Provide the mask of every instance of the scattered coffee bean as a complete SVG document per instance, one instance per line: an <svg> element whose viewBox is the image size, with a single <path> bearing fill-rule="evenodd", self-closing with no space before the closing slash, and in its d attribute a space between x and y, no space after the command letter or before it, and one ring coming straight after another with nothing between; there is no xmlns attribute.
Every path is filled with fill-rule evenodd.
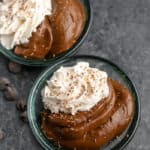
<svg viewBox="0 0 150 150"><path fill-rule="evenodd" d="M13 101L17 100L19 96L18 97L18 92L15 87L11 86L10 86L6 87L6 88L4 92L4 96L7 100L12 101Z"/></svg>
<svg viewBox="0 0 150 150"><path fill-rule="evenodd" d="M4 130L3 132L1 128L0 130L0 140L4 139Z"/></svg>
<svg viewBox="0 0 150 150"><path fill-rule="evenodd" d="M0 90L5 90L7 86L8 87L10 84L11 86L11 83L8 78L2 77L0 77Z"/></svg>
<svg viewBox="0 0 150 150"><path fill-rule="evenodd" d="M22 69L22 66L20 64L13 62L10 61L8 65L8 68L10 72L15 73L20 73Z"/></svg>
<svg viewBox="0 0 150 150"><path fill-rule="evenodd" d="M10 147L9 150L15 150L14 147Z"/></svg>
<svg viewBox="0 0 150 150"><path fill-rule="evenodd" d="M23 98L19 98L17 101L16 106L18 111L22 111L22 112L26 110L27 104L26 106L26 102Z"/></svg>
<svg viewBox="0 0 150 150"><path fill-rule="evenodd" d="M28 121L27 112L25 110L24 112L20 114L20 118L23 122L27 123Z"/></svg>

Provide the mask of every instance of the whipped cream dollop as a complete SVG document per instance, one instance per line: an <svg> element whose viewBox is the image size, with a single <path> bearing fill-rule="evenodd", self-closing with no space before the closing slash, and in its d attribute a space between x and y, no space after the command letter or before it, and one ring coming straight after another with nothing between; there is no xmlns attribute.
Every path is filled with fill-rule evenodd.
<svg viewBox="0 0 150 150"><path fill-rule="evenodd" d="M28 42L29 37L31 37L33 31L34 32L35 32L37 28L42 22L43 21L45 16L47 15L51 15L52 11L52 4L51 0L3 0L3 2L0 2L0 42L4 47L8 49L12 49L15 45L23 44Z"/></svg>
<svg viewBox="0 0 150 150"><path fill-rule="evenodd" d="M98 70L99 69L89 67L89 63L85 62L80 62L75 65L76 66L70 67L62 67L55 72L54 73L51 78L47 82L47 84L42 91L42 98L44 105L45 109L49 110L53 113L57 113L61 112L74 115L78 112L81 111L88 111L100 101L105 98L109 96L109 90L108 81L107 83L108 76L106 72Z"/></svg>

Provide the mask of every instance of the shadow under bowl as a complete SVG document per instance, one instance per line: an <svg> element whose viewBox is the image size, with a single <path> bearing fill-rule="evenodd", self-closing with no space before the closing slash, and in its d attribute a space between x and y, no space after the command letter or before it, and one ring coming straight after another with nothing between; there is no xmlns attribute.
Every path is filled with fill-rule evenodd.
<svg viewBox="0 0 150 150"><path fill-rule="evenodd" d="M122 150L130 141L133 137L135 133L139 123L140 117L140 101L138 98L137 92L132 82L126 74L116 65L108 60L107 60L103 58L92 56L76 56L71 58L67 58L51 66L44 71L39 77L36 81L33 87L29 96L28 103L28 117L30 126L33 133L38 142L39 142L44 149L49 150L56 150L58 149L57 145L54 145L54 143L48 140L44 135L41 129L40 124L41 126L39 117L41 112L44 108L43 107L41 96L41 91L45 85L47 80L52 76L54 72L62 66L72 66L76 65L77 62L86 61L84 62L89 62L90 66L90 67L94 67L107 72L109 77L118 81L124 85L131 93L133 97L135 109L134 111L135 111L133 119L128 128L123 134L112 141L100 149L103 150Z"/></svg>

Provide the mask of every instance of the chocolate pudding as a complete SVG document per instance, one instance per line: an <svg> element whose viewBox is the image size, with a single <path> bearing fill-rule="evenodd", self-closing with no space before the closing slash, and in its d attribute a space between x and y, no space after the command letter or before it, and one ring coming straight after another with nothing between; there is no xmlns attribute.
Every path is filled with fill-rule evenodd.
<svg viewBox="0 0 150 150"><path fill-rule="evenodd" d="M29 42L25 44L17 45L14 51L16 55L18 55L26 58L35 59L43 59L47 57L53 57L65 51L66 51L76 42L80 35L83 30L86 18L84 9L82 5L79 0L52 0L52 14L48 16L46 16L42 23L37 28L36 32L33 32L31 37L29 38Z"/></svg>
<svg viewBox="0 0 150 150"><path fill-rule="evenodd" d="M99 148L108 143L116 137L123 133L130 123L133 117L134 111L134 104L133 99L130 93L127 88L126 88L121 84L119 82L109 78L102 73L98 73L96 69L97 76L96 74L94 78L92 74L87 77L93 77L90 82L94 84L94 80L100 79L103 80L100 84L96 83L96 84L104 87L102 91L100 89L98 92L106 93L104 98L103 98L96 104L91 108L85 111L77 111L72 114L70 110L73 106L67 105L68 99L66 99L65 103L65 107L61 103L60 106L66 108L66 109L70 107L69 112L67 111L65 112L61 107L58 112L58 108L53 109L55 105L49 104L54 106L51 109L48 105L47 99L44 101L47 106L41 114L41 118L42 120L41 124L41 128L46 137L50 140L68 149L85 150L95 150ZM95 70L83 69L87 67L80 66L80 69L82 68L83 70L80 75L84 76L83 72L91 72L95 73ZM89 89L91 85L89 80L88 82L86 77L81 80L85 79L88 85ZM90 94L97 95L91 90L95 90L96 87L90 90ZM106 84L107 84L108 88L109 94L106 98L107 93ZM60 73L64 69L57 71ZM94 103L93 95L91 99ZM77 101L81 100L78 96ZM79 67L75 67L75 70L77 70ZM80 71L77 71L79 77ZM80 97L84 96L79 93ZM56 78L52 78L52 80L56 80ZM86 97L85 101L89 100ZM59 104L56 100L56 104L60 105ZM60 75L56 73L57 77ZM84 101L79 105L81 106ZM59 89L61 86L59 83ZM88 92L88 97L90 97ZM49 81L50 88L51 86ZM105 81L108 83L104 83ZM86 89L84 92L85 93Z"/></svg>
<svg viewBox="0 0 150 150"><path fill-rule="evenodd" d="M31 38L29 39L29 43L18 46L16 46L15 50L15 54L20 55L18 56L22 56L26 58L39 59L44 59L49 53L49 51L52 45L53 40L52 29L49 22L49 18L47 15L44 20L40 26L38 27L36 32L33 32Z"/></svg>

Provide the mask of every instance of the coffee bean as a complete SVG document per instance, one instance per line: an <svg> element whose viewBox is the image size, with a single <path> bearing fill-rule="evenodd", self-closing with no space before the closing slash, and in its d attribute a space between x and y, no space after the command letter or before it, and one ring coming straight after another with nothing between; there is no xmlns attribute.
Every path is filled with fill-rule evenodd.
<svg viewBox="0 0 150 150"><path fill-rule="evenodd" d="M11 83L8 78L2 77L0 77L0 90L5 90L6 88L7 87L11 85Z"/></svg>
<svg viewBox="0 0 150 150"><path fill-rule="evenodd" d="M4 130L3 132L1 128L0 130L0 140L4 139Z"/></svg>
<svg viewBox="0 0 150 150"><path fill-rule="evenodd" d="M20 114L20 118L23 122L27 123L28 121L27 112L25 110L24 112Z"/></svg>
<svg viewBox="0 0 150 150"><path fill-rule="evenodd" d="M25 111L27 106L26 103L26 102L23 98L19 98L17 101L16 106L18 111Z"/></svg>
<svg viewBox="0 0 150 150"><path fill-rule="evenodd" d="M22 66L20 64L13 62L10 61L8 65L8 68L10 72L15 73L20 73L22 69Z"/></svg>
<svg viewBox="0 0 150 150"><path fill-rule="evenodd" d="M13 101L17 100L19 96L18 97L18 92L15 87L11 86L10 86L6 87L6 88L4 92L4 96L7 100L12 101Z"/></svg>
<svg viewBox="0 0 150 150"><path fill-rule="evenodd" d="M9 149L10 150L15 150L14 147L11 146Z"/></svg>

